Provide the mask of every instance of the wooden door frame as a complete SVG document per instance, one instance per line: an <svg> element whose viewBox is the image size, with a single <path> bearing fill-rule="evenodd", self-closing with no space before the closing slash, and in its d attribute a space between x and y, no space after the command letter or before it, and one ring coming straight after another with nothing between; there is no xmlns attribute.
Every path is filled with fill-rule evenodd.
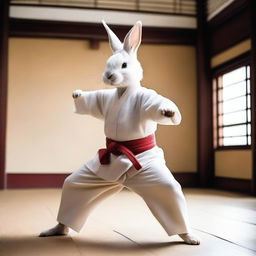
<svg viewBox="0 0 256 256"><path fill-rule="evenodd" d="M251 138L252 144L251 143L252 148L252 178L251 191L254 196L256 196L256 44L256 1L254 0L250 0L250 9L251 13L250 17L251 23L250 22L251 52L251 97L252 103L251 101L252 110L251 108L252 114L252 136Z"/></svg>
<svg viewBox="0 0 256 256"><path fill-rule="evenodd" d="M8 48L9 26L9 0L2 0L0 3L0 125L1 123L0 132L0 189L4 189L6 186L5 159L6 157L6 137L7 115L7 100L8 78Z"/></svg>
<svg viewBox="0 0 256 256"><path fill-rule="evenodd" d="M211 79L210 56L210 52L209 45L210 41L208 28L207 15L207 0L197 0L197 42L196 46L197 58L197 104L198 124L197 128L198 130L197 135L198 139L197 158L197 162L199 177L199 185L202 187L213 187L214 183L214 161L213 138L213 129L212 106L212 90Z"/></svg>

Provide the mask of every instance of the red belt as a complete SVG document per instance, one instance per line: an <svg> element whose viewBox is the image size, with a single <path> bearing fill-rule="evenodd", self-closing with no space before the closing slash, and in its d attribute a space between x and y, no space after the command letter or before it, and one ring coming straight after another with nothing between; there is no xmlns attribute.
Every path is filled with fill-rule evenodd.
<svg viewBox="0 0 256 256"><path fill-rule="evenodd" d="M107 138L106 139L106 149L101 149L98 151L100 163L104 165L109 164L110 164L110 153L111 153L117 156L124 154L133 163L134 167L138 170L142 168L142 167L135 156L136 155L152 148L156 145L155 136L154 134L144 138L127 141L115 141L111 139Z"/></svg>

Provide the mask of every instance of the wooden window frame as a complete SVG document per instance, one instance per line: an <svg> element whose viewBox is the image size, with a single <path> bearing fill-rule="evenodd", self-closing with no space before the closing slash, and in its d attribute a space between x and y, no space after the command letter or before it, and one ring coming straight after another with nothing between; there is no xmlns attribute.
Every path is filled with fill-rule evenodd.
<svg viewBox="0 0 256 256"><path fill-rule="evenodd" d="M239 56L217 67L213 70L212 77L212 89L215 90L214 85L214 80L223 75L234 70L239 68L243 66L250 66L250 54L251 53L247 52L246 53ZM218 90L216 87L217 91L217 92L212 94L214 98L213 101L213 112L214 136L213 135L214 141L214 151L231 150L247 150L252 148L251 145L238 145L220 146L219 143L219 126L218 115L219 117L218 108ZM247 120L246 125L253 123ZM246 98L248 94L246 90ZM245 135L248 137L248 134ZM250 81L250 85L251 87L251 83ZM248 109L246 106L246 110ZM251 114L252 116L252 112L251 110ZM251 108L252 110L252 105Z"/></svg>

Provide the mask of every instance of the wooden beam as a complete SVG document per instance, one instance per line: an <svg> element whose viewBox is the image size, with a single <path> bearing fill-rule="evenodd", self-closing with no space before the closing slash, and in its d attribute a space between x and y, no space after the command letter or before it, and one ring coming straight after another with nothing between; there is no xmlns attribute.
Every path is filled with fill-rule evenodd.
<svg viewBox="0 0 256 256"><path fill-rule="evenodd" d="M215 189L219 189L231 191L240 192L250 194L251 190L250 189L251 180L249 179L232 178L224 177L215 177L214 180L214 187Z"/></svg>
<svg viewBox="0 0 256 256"><path fill-rule="evenodd" d="M69 174L59 173L60 174L38 173L32 173L28 174L22 173L18 174L13 173L9 173L8 175L7 173L7 188L16 188L14 189L21 188L61 188L65 179ZM174 171L173 175L178 182L183 186L181 187L197 187L197 183L198 179L197 177L197 173L187 172L179 172L175 173Z"/></svg>
<svg viewBox="0 0 256 256"><path fill-rule="evenodd" d="M198 156L198 161L199 183L201 187L209 187L213 186L214 176L214 161L213 138L213 125L212 102L212 94L211 75L210 64L209 41L208 29L207 20L206 1L201 0L197 0L197 42L196 46L197 56L197 95L198 103L197 107L198 119L198 148L197 152Z"/></svg>
<svg viewBox="0 0 256 256"><path fill-rule="evenodd" d="M256 195L256 1L254 0L250 0L250 10L251 14L250 16L251 20L250 29L252 43L251 44L251 95L252 99L251 100L251 108L252 120L251 124L252 134L251 140L252 146L252 186L251 190L253 195Z"/></svg>
<svg viewBox="0 0 256 256"><path fill-rule="evenodd" d="M241 0L237 1L234 1L225 8L215 16L211 19L210 19L209 23L210 27L215 27L220 26L226 23L227 21L227 20L231 19L239 14L243 9L248 8L249 4L249 1L247 0ZM240 30L239 32L241 32Z"/></svg>
<svg viewBox="0 0 256 256"><path fill-rule="evenodd" d="M95 39L91 39L90 41L89 39L89 45L90 49L95 50L99 50L100 48L100 41Z"/></svg>
<svg viewBox="0 0 256 256"><path fill-rule="evenodd" d="M62 174L64 173L58 174L48 174L36 173L24 174L26 173L16 174L11 173L7 174L7 187L8 189L13 188L17 189L22 188L61 188L63 185L64 181L68 176L70 174Z"/></svg>
<svg viewBox="0 0 256 256"><path fill-rule="evenodd" d="M1 0L0 3L0 189L4 189L6 185L5 163L6 141L6 133L7 111L7 80L8 74L7 70L8 56L8 35L9 13L9 0Z"/></svg>
<svg viewBox="0 0 256 256"><path fill-rule="evenodd" d="M233 46L246 39L250 36L250 10L248 0L238 0L240 1L235 1L222 11L219 14L209 21L208 26L208 30L210 35L210 39L209 44L211 56L213 56Z"/></svg>
<svg viewBox="0 0 256 256"><path fill-rule="evenodd" d="M18 19L10 18L10 37L34 37L57 38L78 39L102 41L107 40L107 35L105 30L103 26L99 23L88 23L72 22L56 21L40 20ZM147 27L143 27L143 43L156 44L172 44L195 45L195 41L196 29L165 28ZM129 30L131 26L111 25L111 29L116 33L122 41Z"/></svg>

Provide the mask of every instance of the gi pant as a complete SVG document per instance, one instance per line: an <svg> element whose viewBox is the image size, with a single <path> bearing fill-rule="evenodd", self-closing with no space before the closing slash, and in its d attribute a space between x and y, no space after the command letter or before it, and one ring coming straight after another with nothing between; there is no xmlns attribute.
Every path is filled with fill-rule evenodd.
<svg viewBox="0 0 256 256"><path fill-rule="evenodd" d="M166 231L168 235L172 235L185 233L189 233L189 226L187 212L186 202L179 183L174 178L169 169L163 164L151 163L149 168L139 172L133 167L117 181L113 182L107 181L97 176L91 171L85 165L66 178L63 187L61 202L57 219L59 223L61 223L79 232L83 226L88 216L95 206L107 197L120 191L125 187L133 191L142 197L155 217Z"/></svg>

